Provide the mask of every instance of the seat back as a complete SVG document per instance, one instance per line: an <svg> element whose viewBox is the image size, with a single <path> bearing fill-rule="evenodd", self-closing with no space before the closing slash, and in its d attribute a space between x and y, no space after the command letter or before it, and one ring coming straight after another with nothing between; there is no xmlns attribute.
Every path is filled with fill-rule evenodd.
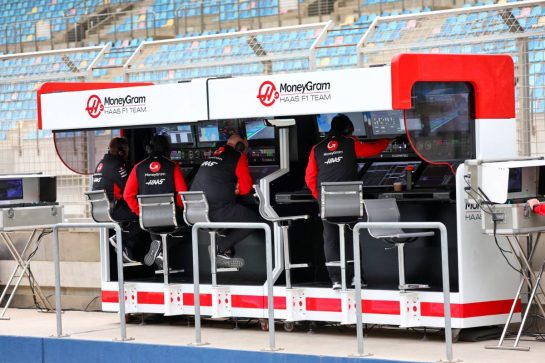
<svg viewBox="0 0 545 363"><path fill-rule="evenodd" d="M399 210L395 199L391 198L385 199L367 199L363 201L364 203L368 222L399 222L400 218ZM377 238L381 238L381 236L387 236L405 233L401 228L390 229L378 228L369 228L368 231L371 236Z"/></svg>
<svg viewBox="0 0 545 363"><path fill-rule="evenodd" d="M193 225L199 222L210 222L208 214L209 212L209 206L204 192L200 191L191 191L187 192L181 192L179 193L182 199L184 206L183 217L185 222L189 225Z"/></svg>
<svg viewBox="0 0 545 363"><path fill-rule="evenodd" d="M111 216L111 205L109 200L104 190L99 190L95 191L86 192L85 194L90 205L91 209L91 216L95 222L100 223L105 223L114 222Z"/></svg>
<svg viewBox="0 0 545 363"><path fill-rule="evenodd" d="M139 204L140 214L139 218L141 227L148 230L156 231L159 229L163 231L173 231L178 228L178 224L176 218L175 194L171 193L165 194L143 195L137 195Z"/></svg>
<svg viewBox="0 0 545 363"><path fill-rule="evenodd" d="M325 182L321 183L320 209L321 213L321 218L332 221L338 221L342 219L351 220L355 220L364 216L362 189L363 184L360 180L356 182Z"/></svg>

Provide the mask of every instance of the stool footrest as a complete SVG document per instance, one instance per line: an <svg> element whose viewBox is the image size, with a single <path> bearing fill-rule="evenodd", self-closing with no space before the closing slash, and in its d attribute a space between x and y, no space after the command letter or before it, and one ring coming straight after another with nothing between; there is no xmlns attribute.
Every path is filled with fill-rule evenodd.
<svg viewBox="0 0 545 363"><path fill-rule="evenodd" d="M185 271L184 269L179 269L173 270L175 269L169 269L169 274L177 273L181 273ZM155 274L162 274L164 273L163 270L157 270L156 269Z"/></svg>
<svg viewBox="0 0 545 363"><path fill-rule="evenodd" d="M329 267L340 267L341 265L340 261L329 261L331 262L326 262L325 265ZM352 260L347 260L346 263L349 264L355 262Z"/></svg>
<svg viewBox="0 0 545 363"><path fill-rule="evenodd" d="M430 286L426 284L403 284L405 285L400 285L397 287L401 290L420 289L425 289L430 288Z"/></svg>
<svg viewBox="0 0 545 363"><path fill-rule="evenodd" d="M217 267L216 272L236 272L240 270L241 269L235 268L218 268Z"/></svg>
<svg viewBox="0 0 545 363"><path fill-rule="evenodd" d="M290 264L289 267L290 269L299 268L308 268L310 265L306 263L303 263L299 264Z"/></svg>
<svg viewBox="0 0 545 363"><path fill-rule="evenodd" d="M138 262L126 262L128 263L123 263L123 267L127 267L142 266L142 263Z"/></svg>

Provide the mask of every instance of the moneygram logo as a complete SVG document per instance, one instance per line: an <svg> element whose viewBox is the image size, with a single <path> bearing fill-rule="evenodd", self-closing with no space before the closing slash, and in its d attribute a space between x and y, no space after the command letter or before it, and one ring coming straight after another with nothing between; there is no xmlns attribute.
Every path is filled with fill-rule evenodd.
<svg viewBox="0 0 545 363"><path fill-rule="evenodd" d="M260 85L257 97L260 101L262 105L267 107L272 106L279 97L279 93L276 89L275 84L270 81L265 81Z"/></svg>
<svg viewBox="0 0 545 363"><path fill-rule="evenodd" d="M97 167L96 172L99 173L100 173L103 168L103 163L99 163L99 165Z"/></svg>
<svg viewBox="0 0 545 363"><path fill-rule="evenodd" d="M337 149L339 145L338 141L334 140L328 142L327 147L329 151L333 151L337 150Z"/></svg>
<svg viewBox="0 0 545 363"><path fill-rule="evenodd" d="M224 152L224 147L220 147L220 148L216 150L213 154L215 156L219 155Z"/></svg>
<svg viewBox="0 0 545 363"><path fill-rule="evenodd" d="M149 168L151 172L156 173L161 169L161 165L160 163L155 161L150 164Z"/></svg>
<svg viewBox="0 0 545 363"><path fill-rule="evenodd" d="M88 113L90 117L95 118L97 118L101 114L104 109L104 105L103 105L101 100L100 99L97 95L91 95L87 101L87 105L85 109Z"/></svg>

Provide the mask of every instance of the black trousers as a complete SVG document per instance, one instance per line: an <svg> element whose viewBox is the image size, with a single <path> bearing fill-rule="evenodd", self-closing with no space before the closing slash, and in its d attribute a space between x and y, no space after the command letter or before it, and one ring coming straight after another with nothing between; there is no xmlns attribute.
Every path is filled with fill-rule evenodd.
<svg viewBox="0 0 545 363"><path fill-rule="evenodd" d="M211 204L209 214L210 220L213 222L264 222L257 212L256 212L251 208L245 205L237 203L228 203L230 204L215 205ZM255 230L249 229L232 229L230 230L226 230L226 237L218 239L217 246L220 251L225 251L233 248L236 244L249 235Z"/></svg>
<svg viewBox="0 0 545 363"><path fill-rule="evenodd" d="M340 261L340 250L339 229L338 225L323 221L323 227L324 251L326 262ZM347 225L345 228L345 252L346 260L353 260L353 236ZM327 266L328 273L332 282L341 282L341 272L340 267L333 267ZM347 263L346 268L347 284L350 284L350 280L353 276L353 265Z"/></svg>
<svg viewBox="0 0 545 363"><path fill-rule="evenodd" d="M121 225L123 232L123 246L130 250L132 254L138 262L143 262L144 256L148 252L151 241L151 238L149 233L141 229L138 218L128 207L123 201L122 203L116 203L112 212L112 218Z"/></svg>

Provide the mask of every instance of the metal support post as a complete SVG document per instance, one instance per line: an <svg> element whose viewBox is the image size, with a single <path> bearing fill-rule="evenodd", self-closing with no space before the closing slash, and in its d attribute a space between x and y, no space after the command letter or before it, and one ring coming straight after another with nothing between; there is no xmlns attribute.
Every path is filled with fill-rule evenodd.
<svg viewBox="0 0 545 363"><path fill-rule="evenodd" d="M168 254L167 237L169 237L165 234L161 234L162 247L163 261L163 272L165 288L169 283L169 271Z"/></svg>
<svg viewBox="0 0 545 363"><path fill-rule="evenodd" d="M134 339L126 336L125 309L124 281L123 274L122 241L122 234L120 226L115 223L60 223L53 226L53 253L55 276L55 299L56 321L56 337L63 337L62 326L62 315L61 292L60 269L59 237L58 233L59 229L68 228L74 229L87 228L106 228L115 230L117 245L116 249L117 255L118 293L120 328L120 338L115 340L126 341Z"/></svg>
<svg viewBox="0 0 545 363"><path fill-rule="evenodd" d="M340 224L338 225L339 229L339 233L340 259L341 281L342 292L343 291L345 291L347 287L346 276L346 262L345 239L345 224Z"/></svg>
<svg viewBox="0 0 545 363"><path fill-rule="evenodd" d="M291 289L292 288L291 279L291 265L289 253L288 228L287 226L284 226L280 227L282 231L282 235L284 254L285 279L287 289Z"/></svg>
<svg viewBox="0 0 545 363"><path fill-rule="evenodd" d="M356 313L357 345L358 351L358 355L364 355L363 344L363 326L361 314L363 314L361 296L361 266L359 242L360 229L378 228L391 229L401 228L406 229L437 229L440 231L442 276L445 336L446 362L454 362L452 347L452 330L451 317L450 294L450 283L448 253L448 239L446 227L441 222L359 222L354 226L353 233L354 255L355 285Z"/></svg>
<svg viewBox="0 0 545 363"><path fill-rule="evenodd" d="M210 240L210 247L211 253L210 251L211 269L211 279L212 279L211 283L213 287L217 287L217 271L216 258L217 252L216 239L216 235L215 231L211 231L209 232Z"/></svg>
<svg viewBox="0 0 545 363"><path fill-rule="evenodd" d="M190 344L199 346L206 344L202 342L201 327L199 275L198 229L260 229L264 230L265 234L266 247L267 295L269 335L269 346L266 350L274 351L279 350L275 345L274 307L273 283L272 266L272 247L271 228L265 223L238 223L200 222L193 225L192 230L192 241L194 288L194 305L195 327L195 341Z"/></svg>
<svg viewBox="0 0 545 363"><path fill-rule="evenodd" d="M404 289L406 284L405 281L405 275L404 270L405 272L404 261L404 244L399 242L396 246L398 250L398 268L399 284L398 288L403 292L405 291Z"/></svg>

